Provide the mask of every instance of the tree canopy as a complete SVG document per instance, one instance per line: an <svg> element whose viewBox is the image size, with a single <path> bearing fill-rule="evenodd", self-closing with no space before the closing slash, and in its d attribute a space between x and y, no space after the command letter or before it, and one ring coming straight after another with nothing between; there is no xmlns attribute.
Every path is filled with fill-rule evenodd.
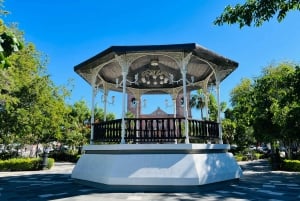
<svg viewBox="0 0 300 201"><path fill-rule="evenodd" d="M296 74L296 69L295 65L287 63L283 63L275 67L271 66L264 69L262 77L256 80L254 84L253 116L255 117L253 120L254 131L256 136L265 135L272 139L279 139L286 140L299 138L298 134L300 130L299 123L299 117L296 113L299 109L300 105L295 96L295 91L293 83L297 82L300 78L295 76Z"/></svg>
<svg viewBox="0 0 300 201"><path fill-rule="evenodd" d="M91 115L89 109L84 101L75 102L74 105L68 105L65 100L72 93L64 86L56 86L47 71L48 57L42 53L37 51L33 43L25 42L22 32L15 26L8 27L0 18L0 144L8 145L17 143L21 145L42 143L45 144L55 141L74 147L82 145L88 142L90 132L90 128L86 122L90 122ZM95 119L103 120L103 109L95 107ZM115 115L109 113L106 119L114 119ZM1 10L0 14L5 12Z"/></svg>
<svg viewBox="0 0 300 201"><path fill-rule="evenodd" d="M205 107L205 100L206 98L204 93L202 89L198 89L196 94L193 94L190 100L190 107L195 108L198 110L200 110L201 120L204 120L203 110Z"/></svg>
<svg viewBox="0 0 300 201"><path fill-rule="evenodd" d="M214 24L219 25L223 25L224 23L231 24L239 24L240 28L247 26L261 26L265 21L269 21L272 18L277 15L278 22L281 22L286 16L289 11L296 10L300 10L300 0L248 0L243 4L237 4L234 6L229 5L225 7L224 11L220 16L215 19Z"/></svg>
<svg viewBox="0 0 300 201"><path fill-rule="evenodd" d="M299 72L299 67L291 63L281 63L275 66L269 66L263 69L261 76L258 77L252 80L248 79L243 79L241 83L232 90L231 95L231 102L233 107L232 111L229 111L227 117L236 123L236 133L235 140L243 144L248 139L250 144L254 137L259 142L268 142L278 140L285 142L292 140L300 140L299 131L300 133L300 126L299 118L300 110L298 84L300 79ZM240 141L239 138L243 138Z"/></svg>

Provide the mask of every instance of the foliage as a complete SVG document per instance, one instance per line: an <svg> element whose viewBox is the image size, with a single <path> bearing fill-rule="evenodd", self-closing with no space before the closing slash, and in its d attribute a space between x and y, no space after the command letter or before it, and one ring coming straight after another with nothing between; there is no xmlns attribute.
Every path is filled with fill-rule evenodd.
<svg viewBox="0 0 300 201"><path fill-rule="evenodd" d="M97 105L94 109L95 120L104 121L104 112L103 108L97 107ZM106 119L107 121L111 120L114 120L115 119L115 115L112 113L107 113L106 115Z"/></svg>
<svg viewBox="0 0 300 201"><path fill-rule="evenodd" d="M216 99L214 95L215 94L210 93L208 97L209 97L208 105L209 113L209 120L212 121L218 121L218 104ZM220 102L220 113L225 111L225 110L227 106L226 102Z"/></svg>
<svg viewBox="0 0 300 201"><path fill-rule="evenodd" d="M255 138L257 142L269 142L277 140L285 142L289 142L293 140L299 140L299 129L300 112L298 85L300 77L299 74L299 67L297 67L293 64L284 62L275 66L269 66L263 69L262 75L254 79L253 81L249 79L243 79L240 84L233 89L231 93L231 103L233 107L232 110L226 110L225 117L236 123L236 132L234 136L234 141L240 146L246 147L255 143L254 138Z"/></svg>
<svg viewBox="0 0 300 201"><path fill-rule="evenodd" d="M127 111L129 112L126 112L125 117L128 118L135 118L135 116L131 111Z"/></svg>
<svg viewBox="0 0 300 201"><path fill-rule="evenodd" d="M233 144L234 140L234 138L236 131L236 127L237 127L235 122L229 119L226 119L226 118L222 120L222 129L223 141L227 144Z"/></svg>
<svg viewBox="0 0 300 201"><path fill-rule="evenodd" d="M233 157L237 160L235 161L246 161L246 157L245 157L241 154L237 154Z"/></svg>
<svg viewBox="0 0 300 201"><path fill-rule="evenodd" d="M46 168L49 169L50 169L54 166L55 160L54 158L48 158L47 160L47 164Z"/></svg>
<svg viewBox="0 0 300 201"><path fill-rule="evenodd" d="M243 161L256 160L264 158L264 155L260 153L257 153L257 152L246 149L234 155L235 159L238 161Z"/></svg>
<svg viewBox="0 0 300 201"><path fill-rule="evenodd" d="M190 107L198 109L201 113L201 119L204 120L217 121L218 117L218 106L217 101L214 94L212 93L204 93L202 89L198 89L196 94L194 94L192 95L190 100L189 101ZM225 109L227 105L226 106L226 102L221 102L220 105L220 112L224 112ZM206 100L207 102L207 106L208 114L206 114L206 117L204 117L203 112L203 110L206 106Z"/></svg>
<svg viewBox="0 0 300 201"><path fill-rule="evenodd" d="M243 4L237 4L233 6L230 5L226 6L223 12L220 16L215 19L214 24L219 25L223 25L224 23L231 24L235 24L235 23L239 24L240 28L254 24L254 26L262 26L263 22L268 21L276 15L279 23L285 18L287 13L292 10L300 10L300 4L299 0L248 0Z"/></svg>
<svg viewBox="0 0 300 201"><path fill-rule="evenodd" d="M287 171L300 172L300 161L298 160L284 160L282 166L282 170Z"/></svg>
<svg viewBox="0 0 300 201"><path fill-rule="evenodd" d="M87 143L89 138L90 133L91 117L90 110L84 101L79 101L71 105L66 104L66 99L70 94L70 90L63 86L56 86L47 72L48 57L37 51L33 43L25 43L23 33L15 26L7 27L0 18L0 111L0 144L7 146L13 144L20 144L21 147L26 144L37 144L42 143L45 150L51 142L58 142L63 145L68 145L71 149L75 149ZM104 112L102 108L95 107L95 120L103 121L104 117ZM2 9L2 0L0 0L0 15L4 15L8 13ZM108 113L105 119L110 120L115 118L114 114ZM7 155L2 157L9 157Z"/></svg>
<svg viewBox="0 0 300 201"><path fill-rule="evenodd" d="M55 161L60 161L77 162L79 160L80 156L80 155L72 153L65 152L61 151L55 151L50 153L49 152L49 157L54 158Z"/></svg>
<svg viewBox="0 0 300 201"><path fill-rule="evenodd" d="M0 160L7 160L12 158L16 158L18 156L18 152L17 151L13 151L9 150L11 151L4 151L0 153Z"/></svg>
<svg viewBox="0 0 300 201"><path fill-rule="evenodd" d="M65 103L65 98L69 96L69 91L64 87L59 87L55 86L47 72L46 66L47 62L47 57L37 51L32 43L28 43L23 48L19 48L17 52L12 53L10 49L14 44L6 44L5 41L1 44L4 50L5 61L9 62L9 68L0 68L0 143L7 145L17 143L22 145L36 143L47 143L51 141L57 141L63 139L64 128L69 120L68 116L70 109ZM5 38L1 37L8 40L9 33L15 33L10 37L17 37L20 43L24 44L23 34L15 27L9 28L1 23L0 31Z"/></svg>
<svg viewBox="0 0 300 201"><path fill-rule="evenodd" d="M198 110L200 110L201 116L201 120L204 120L203 111L203 110L205 107L205 101L206 97L202 89L198 89L197 92L197 94L193 94L190 100L190 107L195 108Z"/></svg>
<svg viewBox="0 0 300 201"><path fill-rule="evenodd" d="M271 66L264 69L262 77L255 80L254 89L255 92L253 96L254 98L252 108L253 106L253 122L254 132L256 137L263 137L273 140L280 140L299 139L298 132L299 134L299 115L297 111L300 106L298 101L294 98L294 89L290 82L294 82L299 78L295 77L295 65L287 63L283 63L275 67Z"/></svg>
<svg viewBox="0 0 300 201"><path fill-rule="evenodd" d="M71 110L71 111L68 116L68 122L65 124L64 129L64 138L59 141L63 143L63 144L67 144L73 150L80 147L85 144L87 144L90 138L90 134L91 130L90 131L91 121L91 112L87 105L85 101L81 100L74 103L74 104L70 106ZM104 112L103 108L95 107L94 113L95 117L95 122L99 122L104 121ZM111 120L115 119L115 115L111 113L108 113L106 117L107 120Z"/></svg>
<svg viewBox="0 0 300 201"><path fill-rule="evenodd" d="M0 160L0 171L23 171L36 170L40 170L42 169L41 162L42 164L42 159L40 158L11 158L13 159L5 160ZM54 164L54 159L52 158L48 158L47 169L50 169Z"/></svg>
<svg viewBox="0 0 300 201"><path fill-rule="evenodd" d="M3 171L21 171L36 170L40 169L41 159L37 158L12 158L14 159L4 160L0 160L0 170Z"/></svg>
<svg viewBox="0 0 300 201"><path fill-rule="evenodd" d="M250 79L243 79L240 84L235 87L231 92L231 97L230 101L233 108L232 110L228 109L225 112L225 117L226 117L224 121L227 119L230 119L230 121L235 123L236 126L233 135L234 142L240 147L246 147L251 144L253 144L254 139L253 138L253 130L251 126L252 117L250 113L251 110L252 112L251 101L253 90L251 85L252 83Z"/></svg>
<svg viewBox="0 0 300 201"><path fill-rule="evenodd" d="M23 48L23 43L17 38L18 34L19 33L15 33L16 30L12 28L7 28L4 24L4 23L1 18L0 21L0 68L7 68L11 65L10 64L7 58L15 52L17 52Z"/></svg>
<svg viewBox="0 0 300 201"><path fill-rule="evenodd" d="M64 138L60 141L63 143L75 148L87 143L89 138L90 130L90 111L86 104L86 102L82 101L78 101L71 105L70 107L71 111L68 116L68 123L65 124L64 131Z"/></svg>
<svg viewBox="0 0 300 201"><path fill-rule="evenodd" d="M12 55L8 58L11 64L10 68L1 70L6 75L4 79L13 86L5 93L8 97L5 101L4 108L1 110L0 115L2 121L0 122L1 126L0 132L6 141L10 138L15 143L41 142L46 143L54 140L58 140L62 138L61 132L68 112L65 102L65 98L69 94L62 88L56 87L45 72L45 62L41 58L40 54L36 51L33 45L29 44L16 54ZM5 142L8 144L11 142Z"/></svg>

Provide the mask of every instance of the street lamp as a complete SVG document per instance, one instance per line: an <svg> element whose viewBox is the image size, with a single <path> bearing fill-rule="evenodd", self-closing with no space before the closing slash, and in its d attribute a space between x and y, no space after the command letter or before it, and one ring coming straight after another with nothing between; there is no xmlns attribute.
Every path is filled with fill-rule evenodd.
<svg viewBox="0 0 300 201"><path fill-rule="evenodd" d="M101 100L104 104L105 102L109 104L114 104L115 100L115 96L113 96L111 97L111 101L108 101L105 96L106 95L102 95ZM106 99L106 100L105 101L105 99Z"/></svg>

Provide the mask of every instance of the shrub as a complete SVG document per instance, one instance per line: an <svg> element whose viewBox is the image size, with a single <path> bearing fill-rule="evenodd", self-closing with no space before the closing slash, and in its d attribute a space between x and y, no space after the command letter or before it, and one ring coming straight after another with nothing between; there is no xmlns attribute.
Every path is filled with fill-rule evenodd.
<svg viewBox="0 0 300 201"><path fill-rule="evenodd" d="M282 170L289 171L291 171L300 172L300 161L298 160L284 160L282 166Z"/></svg>
<svg viewBox="0 0 300 201"><path fill-rule="evenodd" d="M56 152L51 152L49 153L49 157L54 158L55 161L65 161L72 162L76 163L79 158L77 154L68 153L59 151L54 151Z"/></svg>
<svg viewBox="0 0 300 201"><path fill-rule="evenodd" d="M0 160L0 171L7 171L8 169L7 161L5 160Z"/></svg>
<svg viewBox="0 0 300 201"><path fill-rule="evenodd" d="M263 159L264 157L264 155L260 153L255 153L253 154L254 160L260 159Z"/></svg>
<svg viewBox="0 0 300 201"><path fill-rule="evenodd" d="M47 165L46 169L47 167L47 169L51 169L54 165L55 160L52 158L48 158Z"/></svg>
<svg viewBox="0 0 300 201"><path fill-rule="evenodd" d="M237 162L238 161L243 161L244 157L242 154L239 153L234 156Z"/></svg>
<svg viewBox="0 0 300 201"><path fill-rule="evenodd" d="M0 163L0 170L5 171L21 171L36 170L40 169L40 159L38 158L13 158L11 159L5 160L1 160Z"/></svg>
<svg viewBox="0 0 300 201"><path fill-rule="evenodd" d="M5 160L0 160L0 171L24 171L37 170L41 170L42 168L42 159L40 158L15 158L11 159ZM52 158L48 158L47 169L50 169L54 164L54 159Z"/></svg>
<svg viewBox="0 0 300 201"><path fill-rule="evenodd" d="M18 153L17 155L17 152L1 152L0 155L0 160L6 160L17 157Z"/></svg>

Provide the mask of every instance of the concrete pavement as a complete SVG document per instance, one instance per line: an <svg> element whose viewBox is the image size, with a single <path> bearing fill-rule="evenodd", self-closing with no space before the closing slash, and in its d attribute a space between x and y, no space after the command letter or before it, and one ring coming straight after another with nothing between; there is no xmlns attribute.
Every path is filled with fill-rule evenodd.
<svg viewBox="0 0 300 201"><path fill-rule="evenodd" d="M70 178L71 172L75 164L70 163L56 163L54 167L50 170L38 171L12 172L0 172L0 201L10 200L17 201L31 200L35 201L48 200L56 200L67 201L71 200L78 201L89 200L87 201L100 200L111 201L128 200L132 201L145 200L153 200L157 201L162 200L172 201L187 200L258 200L282 201L291 200L300 200L300 173L292 173L280 171L271 171L267 160L256 160L258 161L242 162L239 163L244 171L244 175L240 180L196 187L169 187L121 186L110 186L97 184L96 187L87 186L77 182Z"/></svg>

